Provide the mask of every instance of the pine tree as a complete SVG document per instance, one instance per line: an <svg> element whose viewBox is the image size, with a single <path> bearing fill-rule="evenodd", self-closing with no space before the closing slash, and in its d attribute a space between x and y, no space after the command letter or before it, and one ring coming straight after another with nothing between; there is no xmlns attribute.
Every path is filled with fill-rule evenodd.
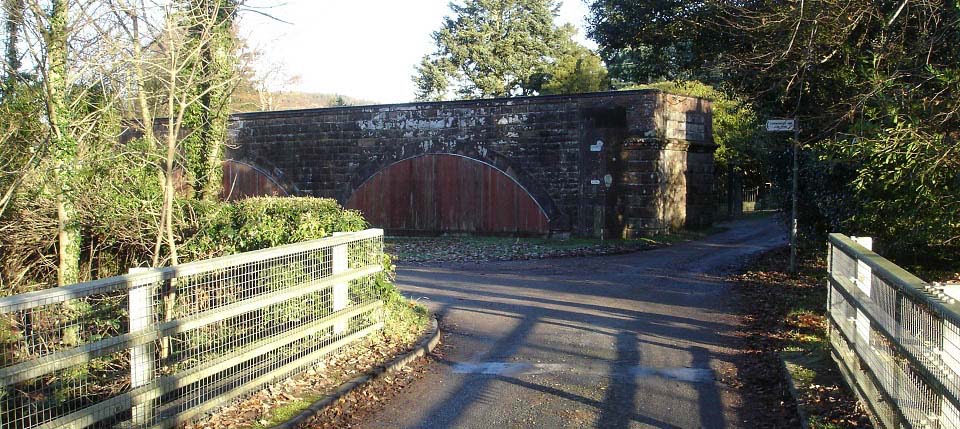
<svg viewBox="0 0 960 429"><path fill-rule="evenodd" d="M553 22L559 8L554 0L465 0L463 4L451 3L452 17L446 17L441 29L432 34L438 50L423 59L414 77L419 99L443 99L452 89L459 97L470 98L497 97L534 94L536 85L535 79L545 64L549 63L561 53L566 33Z"/></svg>

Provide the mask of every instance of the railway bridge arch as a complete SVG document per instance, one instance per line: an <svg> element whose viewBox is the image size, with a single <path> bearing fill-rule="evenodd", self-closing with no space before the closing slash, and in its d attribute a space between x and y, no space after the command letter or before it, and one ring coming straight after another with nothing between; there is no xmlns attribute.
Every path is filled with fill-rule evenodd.
<svg viewBox="0 0 960 429"><path fill-rule="evenodd" d="M675 228L709 226L715 208L710 101L651 90L641 90L553 96L415 103L236 114L231 117L228 159L269 177L269 183L281 185L284 194L335 198L347 207L361 210L373 225L400 232L426 233L463 232L530 235L571 234L582 236L628 236L654 234ZM244 182L242 177L234 177L234 183Z"/></svg>

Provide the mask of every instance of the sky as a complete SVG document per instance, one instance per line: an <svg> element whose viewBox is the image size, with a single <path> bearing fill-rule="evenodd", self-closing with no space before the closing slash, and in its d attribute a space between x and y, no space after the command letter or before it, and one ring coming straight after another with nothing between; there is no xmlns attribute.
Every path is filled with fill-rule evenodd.
<svg viewBox="0 0 960 429"><path fill-rule="evenodd" d="M300 77L299 82L285 89L296 91L339 94L384 103L406 102L414 100L414 86L411 80L415 66L423 56L436 50L430 35L442 25L443 17L449 15L448 0L288 0L282 3L275 0L256 0L247 4L288 23L280 22L257 13L245 12L239 23L240 33L251 47L261 50L268 64L281 65L288 75ZM561 6L557 24L572 23L580 30L576 40L591 48L596 48L595 44L585 38L585 18L589 10L583 0L564 0Z"/></svg>

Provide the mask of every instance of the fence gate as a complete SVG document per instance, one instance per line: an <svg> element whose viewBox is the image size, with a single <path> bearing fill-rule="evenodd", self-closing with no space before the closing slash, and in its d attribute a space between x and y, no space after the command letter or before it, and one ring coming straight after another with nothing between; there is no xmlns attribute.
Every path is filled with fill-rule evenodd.
<svg viewBox="0 0 960 429"><path fill-rule="evenodd" d="M835 358L844 376L860 398L871 410L878 424L887 428L959 428L960 421L960 307L949 291L933 287L850 238L840 234L831 234L829 238L829 266L828 305L829 335Z"/></svg>
<svg viewBox="0 0 960 429"><path fill-rule="evenodd" d="M316 362L325 354L365 336L383 326L377 284L382 274L382 230L365 230L312 241L141 272L57 288L0 298L0 428L60 428L101 427L170 428Z"/></svg>

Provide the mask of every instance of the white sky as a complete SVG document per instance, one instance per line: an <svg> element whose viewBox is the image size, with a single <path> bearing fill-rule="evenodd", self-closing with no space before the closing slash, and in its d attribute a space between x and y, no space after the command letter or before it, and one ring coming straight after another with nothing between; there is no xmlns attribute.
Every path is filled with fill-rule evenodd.
<svg viewBox="0 0 960 429"><path fill-rule="evenodd" d="M308 92L333 93L386 103L413 101L414 89L411 77L422 56L435 50L430 34L441 26L443 17L450 14L447 0L286 0L256 0L247 3L252 6L274 4L261 10L291 24L280 23L249 11L240 18L240 32L250 45L263 51L272 62L283 64L287 74L301 76L300 84L288 89ZM572 23L579 29L578 41L591 48L596 48L595 44L585 39L585 20L588 10L584 0L565 0L562 4L557 24Z"/></svg>

